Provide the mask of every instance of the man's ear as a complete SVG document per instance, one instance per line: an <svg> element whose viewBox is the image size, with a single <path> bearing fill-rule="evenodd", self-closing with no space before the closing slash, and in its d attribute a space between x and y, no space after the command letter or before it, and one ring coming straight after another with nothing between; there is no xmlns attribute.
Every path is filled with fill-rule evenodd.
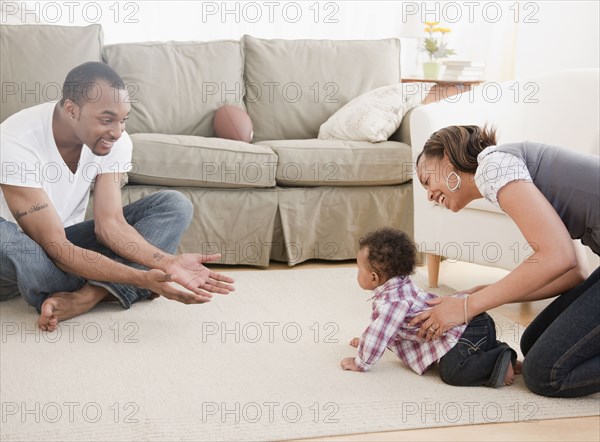
<svg viewBox="0 0 600 442"><path fill-rule="evenodd" d="M70 119L78 119L79 117L79 112L80 110L78 105L71 100L70 99L66 99L63 105L63 107L67 115Z"/></svg>

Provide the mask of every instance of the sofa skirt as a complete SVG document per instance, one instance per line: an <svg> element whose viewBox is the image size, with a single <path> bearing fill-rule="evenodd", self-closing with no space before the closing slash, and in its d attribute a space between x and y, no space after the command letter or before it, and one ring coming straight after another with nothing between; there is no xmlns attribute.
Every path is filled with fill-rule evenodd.
<svg viewBox="0 0 600 442"><path fill-rule="evenodd" d="M342 260L355 259L358 248L358 240L367 233L380 227L389 226L404 230L412 239L414 230L413 213L412 182L399 185L364 187L324 187L278 188L279 204L278 216L275 221L274 244L272 248L271 259L286 262L291 266L311 259L324 260Z"/></svg>
<svg viewBox="0 0 600 442"><path fill-rule="evenodd" d="M221 264L234 264L267 267L270 260L285 262L292 266L308 260L342 260L355 259L358 248L358 240L368 232L383 226L390 226L401 229L413 237L413 203L412 182L399 185L363 187L319 187L251 189L231 189L176 187L168 188L179 191L194 204L194 214L190 227L184 235L178 249L178 253L222 254ZM166 188L161 186L127 185L121 191L124 206ZM91 199L85 219L93 217L93 204Z"/></svg>

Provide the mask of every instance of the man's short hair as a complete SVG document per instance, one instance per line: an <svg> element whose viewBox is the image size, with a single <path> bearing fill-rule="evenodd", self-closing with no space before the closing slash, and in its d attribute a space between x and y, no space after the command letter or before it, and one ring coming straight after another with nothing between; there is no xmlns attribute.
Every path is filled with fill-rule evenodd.
<svg viewBox="0 0 600 442"><path fill-rule="evenodd" d="M122 90L126 89L125 83L116 71L106 64L101 62L86 62L74 68L68 73L63 86L63 92L60 104L62 107L67 99L68 99L80 106L82 106L87 102L97 101L99 99L100 87L99 83L104 82L108 84L111 88L118 90Z"/></svg>
<svg viewBox="0 0 600 442"><path fill-rule="evenodd" d="M407 234L399 230L388 227L385 227L368 234L359 240L360 249L368 247L368 261L373 270L382 278L386 281L396 276L408 276L413 273L416 265L416 255L417 251L415 243L409 238Z"/></svg>

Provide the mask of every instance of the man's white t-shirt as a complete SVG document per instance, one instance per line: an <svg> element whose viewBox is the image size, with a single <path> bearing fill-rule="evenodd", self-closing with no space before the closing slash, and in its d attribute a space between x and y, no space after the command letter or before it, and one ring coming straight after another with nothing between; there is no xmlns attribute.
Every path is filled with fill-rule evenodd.
<svg viewBox="0 0 600 442"><path fill-rule="evenodd" d="M76 172L72 173L61 156L56 145L52 129L53 114L56 103L52 102L38 105L18 112L0 124L0 184L44 189L65 227L78 223L83 221L89 198L91 186L98 174L107 173L124 173L131 170L132 144L130 137L124 131L107 156L95 156L90 148L84 145L81 154ZM0 189L0 217L12 222L16 222L9 208Z"/></svg>

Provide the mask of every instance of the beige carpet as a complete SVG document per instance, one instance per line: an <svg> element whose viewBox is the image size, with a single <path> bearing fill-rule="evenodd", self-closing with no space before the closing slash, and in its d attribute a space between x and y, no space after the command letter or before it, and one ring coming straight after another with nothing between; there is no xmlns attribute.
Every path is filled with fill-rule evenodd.
<svg viewBox="0 0 600 442"><path fill-rule="evenodd" d="M347 343L368 325L370 309L369 295L357 286L355 269L349 268L230 272L237 280L238 292L201 306L186 306L161 299L136 305L127 312L114 305L103 305L87 315L63 324L59 332L48 334L36 331L36 313L19 298L0 305L0 364L1 440L270 440L493 422L533 421L550 418L598 415L600 395L579 399L547 399L528 393L520 376L515 385L500 389L451 387L440 382L434 369L419 377L388 353L369 374L345 372L338 367L341 359L356 353ZM520 328L504 318L496 318L504 339L517 348Z"/></svg>

